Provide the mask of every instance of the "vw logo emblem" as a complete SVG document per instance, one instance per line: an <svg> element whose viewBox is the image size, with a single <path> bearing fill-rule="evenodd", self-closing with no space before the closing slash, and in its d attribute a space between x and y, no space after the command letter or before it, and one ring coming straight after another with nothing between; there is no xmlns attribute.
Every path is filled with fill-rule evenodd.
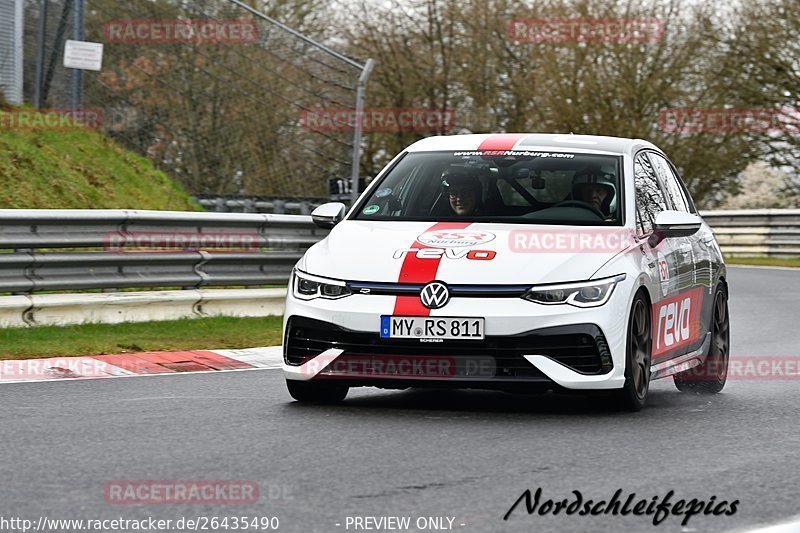
<svg viewBox="0 0 800 533"><path fill-rule="evenodd" d="M420 297L421 303L426 307L430 309L437 309L443 307L448 303L450 296L448 288L444 283L437 281L433 281L424 286L421 292Z"/></svg>

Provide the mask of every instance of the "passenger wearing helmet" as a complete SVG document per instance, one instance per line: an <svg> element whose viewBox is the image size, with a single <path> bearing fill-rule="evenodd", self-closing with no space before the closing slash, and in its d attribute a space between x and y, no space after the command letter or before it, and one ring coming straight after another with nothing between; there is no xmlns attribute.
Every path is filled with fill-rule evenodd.
<svg viewBox="0 0 800 533"><path fill-rule="evenodd" d="M573 178L572 194L573 199L587 203L594 207L606 217L610 215L610 207L615 195L615 190L613 176L604 172L596 168L591 168L578 171Z"/></svg>
<svg viewBox="0 0 800 533"><path fill-rule="evenodd" d="M445 171L442 176L442 183L443 191L448 197L450 207L455 214L461 216L475 215L480 214L481 208L482 185L478 177L473 174L457 170L458 171Z"/></svg>

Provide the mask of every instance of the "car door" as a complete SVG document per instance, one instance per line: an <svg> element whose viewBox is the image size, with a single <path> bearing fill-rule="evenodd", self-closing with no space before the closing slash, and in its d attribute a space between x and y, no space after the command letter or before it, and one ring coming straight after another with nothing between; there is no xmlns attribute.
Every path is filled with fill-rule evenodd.
<svg viewBox="0 0 800 533"><path fill-rule="evenodd" d="M647 153L664 192L667 208L684 212L691 212L686 200L669 163L663 155L653 152ZM671 239L676 250L676 257L678 261L678 291L682 292L692 289L698 283L696 270L697 266L694 255L697 238L697 234L687 237L680 237Z"/></svg>
<svg viewBox="0 0 800 533"><path fill-rule="evenodd" d="M683 253L679 249L679 239L664 239L652 248L646 238L653 233L656 215L672 207L667 201L659 179L646 152L640 152L634 159L634 179L636 202L637 238L643 239L641 248L645 255L646 265L649 269L654 280L658 280L659 293L652 293L652 361L654 365L684 353L686 345L692 335L691 312L699 310L698 306L691 303L698 300L691 295L687 296L680 291L686 278L687 268ZM687 272L691 278L691 266Z"/></svg>
<svg viewBox="0 0 800 533"><path fill-rule="evenodd" d="M699 314L699 325L698 330L702 332L707 331L710 323L713 300L713 287L714 271L713 266L714 248L714 237L709 227L704 223L698 232L688 237L680 238L684 241L680 246L691 251L692 263L692 289L699 288L702 294L702 310ZM654 163L654 167L662 182L668 201L674 210L696 213L696 209L674 166L663 155L651 152L649 157Z"/></svg>

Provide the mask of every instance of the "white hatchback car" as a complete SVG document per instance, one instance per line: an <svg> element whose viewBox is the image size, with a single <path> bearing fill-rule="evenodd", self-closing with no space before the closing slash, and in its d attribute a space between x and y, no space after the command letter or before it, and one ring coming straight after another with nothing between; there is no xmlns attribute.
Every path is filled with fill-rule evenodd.
<svg viewBox="0 0 800 533"><path fill-rule="evenodd" d="M299 401L340 401L352 386L484 388L525 392L536 390L606 390L631 410L645 405L651 379L673 376L680 391L719 392L726 382L729 347L726 270L716 239L699 215L674 166L656 146L643 140L576 135L492 134L433 137L416 142L392 160L370 184L348 214L340 203L322 204L312 215L316 224L333 229L327 237L310 248L294 269L286 301L284 324L284 372L290 394Z"/></svg>

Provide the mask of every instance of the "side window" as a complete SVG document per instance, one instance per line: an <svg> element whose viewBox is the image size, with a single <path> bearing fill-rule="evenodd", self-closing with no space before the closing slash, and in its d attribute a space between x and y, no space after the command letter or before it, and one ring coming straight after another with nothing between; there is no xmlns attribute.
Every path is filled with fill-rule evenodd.
<svg viewBox="0 0 800 533"><path fill-rule="evenodd" d="M637 213L639 217L639 228L642 234L650 233L653 230L656 214L667 209L664 197L659 185L655 172L650 162L644 154L639 154L634 161L634 175L635 189Z"/></svg>
<svg viewBox="0 0 800 533"><path fill-rule="evenodd" d="M685 197L684 192L673 170L667 161L660 154L650 153L649 157L658 176L664 186L665 191L676 211L690 212L691 210Z"/></svg>

